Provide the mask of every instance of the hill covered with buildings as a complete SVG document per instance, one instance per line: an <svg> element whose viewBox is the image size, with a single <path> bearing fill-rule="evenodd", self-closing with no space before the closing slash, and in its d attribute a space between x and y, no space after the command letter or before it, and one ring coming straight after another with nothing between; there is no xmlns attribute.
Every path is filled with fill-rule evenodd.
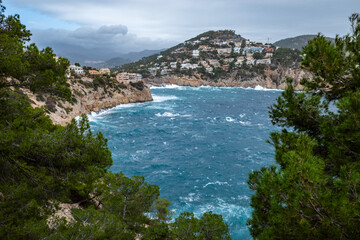
<svg viewBox="0 0 360 240"><path fill-rule="evenodd" d="M201 85L224 86L233 86L254 87L257 85L270 88L284 88L286 77L293 77L298 84L302 77L310 77L310 75L299 68L301 59L300 51L296 49L280 48L272 44L268 43L255 42L245 38L231 30L222 30L220 31L208 31L166 50L142 59L136 62L113 68L112 70L116 72L130 72L142 74L146 82L157 85L167 83L173 84L197 86Z"/></svg>

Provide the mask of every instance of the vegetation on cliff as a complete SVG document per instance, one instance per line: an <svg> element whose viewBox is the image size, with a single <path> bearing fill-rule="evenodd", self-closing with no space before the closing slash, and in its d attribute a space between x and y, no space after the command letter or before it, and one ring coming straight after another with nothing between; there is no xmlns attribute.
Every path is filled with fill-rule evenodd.
<svg viewBox="0 0 360 240"><path fill-rule="evenodd" d="M310 41L303 51L305 57L302 62L303 67L313 73L313 80L303 80L306 92L295 92L290 80L287 88L270 109L270 114L273 124L283 128L282 132L275 132L270 135L271 142L275 148L275 159L278 164L252 172L249 176L248 184L255 193L251 199L251 205L254 209L252 216L248 222L252 236L257 239L358 239L360 235L360 196L360 68L360 15L354 13L350 18L352 26L352 34L342 37L337 37L334 44L321 35Z"/></svg>
<svg viewBox="0 0 360 240"><path fill-rule="evenodd" d="M42 108L31 108L29 99L21 92L20 87L29 87L32 91L48 94L65 99L71 99L71 91L64 80L66 67L68 63L66 59L55 61L53 51L49 48L39 51L34 44L25 48L24 43L29 40L30 32L21 24L19 16L4 16L5 8L0 0L0 149L0 239L133 239L137 236L143 239L229 239L229 231L221 216L210 212L197 219L190 213L183 213L172 223L168 223L172 213L168 209L169 201L160 198L159 187L146 183L143 177L128 178L121 173L113 173L107 170L112 164L111 153L107 146L107 141L101 133L92 134L86 116L64 127L53 124ZM58 211L63 209L64 203L74 207L67 220Z"/></svg>

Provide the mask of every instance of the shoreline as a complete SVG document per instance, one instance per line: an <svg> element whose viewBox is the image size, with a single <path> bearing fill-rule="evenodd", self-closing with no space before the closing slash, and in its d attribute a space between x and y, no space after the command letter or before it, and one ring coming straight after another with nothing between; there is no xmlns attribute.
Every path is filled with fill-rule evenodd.
<svg viewBox="0 0 360 240"><path fill-rule="evenodd" d="M149 84L148 87L151 89L174 89L183 87L202 88L238 88L246 90L263 91L284 91L284 89L272 88L266 88L259 85L254 86L256 87L251 87L233 86L213 86L209 85L191 86L185 85L169 84L157 85L153 85Z"/></svg>
<svg viewBox="0 0 360 240"><path fill-rule="evenodd" d="M75 83L70 86L73 96L75 100L71 103L63 100L55 99L49 95L43 96L41 101L38 96L27 89L23 89L23 92L30 98L32 107L39 107L44 109L54 124L58 124L64 126L71 122L75 118L80 116L83 114L91 114L91 112L97 112L115 107L122 104L147 102L149 101L153 101L150 88L145 85L143 89L139 89L129 86L124 89L118 89L110 88L104 89L102 86L95 90L91 88L87 88L83 85L79 83ZM49 99L51 99L53 105L50 106Z"/></svg>

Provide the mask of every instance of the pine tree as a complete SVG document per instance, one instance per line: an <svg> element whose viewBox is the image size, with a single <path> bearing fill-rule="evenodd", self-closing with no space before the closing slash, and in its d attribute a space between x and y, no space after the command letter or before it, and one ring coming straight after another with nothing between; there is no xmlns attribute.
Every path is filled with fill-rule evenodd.
<svg viewBox="0 0 360 240"><path fill-rule="evenodd" d="M248 183L250 188L256 192L251 199L251 205L254 209L252 216L248 221L252 236L256 239L359 239L360 233L360 79L360 14L353 14L350 18L352 33L343 37L337 36L334 44L319 35L314 39L310 41L303 51L302 67L313 74L313 79L305 79L301 82L305 87L305 91L296 92L290 79L287 88L270 109L270 115L272 123L283 128L281 132L271 133L270 142L275 148L275 159L278 164L250 173Z"/></svg>

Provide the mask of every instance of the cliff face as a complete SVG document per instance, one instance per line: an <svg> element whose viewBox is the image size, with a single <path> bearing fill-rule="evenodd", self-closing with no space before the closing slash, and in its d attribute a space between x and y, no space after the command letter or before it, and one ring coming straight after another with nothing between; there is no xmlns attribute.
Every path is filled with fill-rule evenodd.
<svg viewBox="0 0 360 240"><path fill-rule="evenodd" d="M65 125L70 122L73 118L82 114L87 114L93 111L97 112L103 109L110 108L120 104L139 102L152 101L152 96L149 88L145 86L141 90L130 85L125 88L108 88L98 87L96 90L92 88L88 88L84 85L80 83L75 83L70 85L74 99L72 103L59 100L55 100L48 96L44 96L42 100L31 92L23 88L23 92L29 96L33 107L44 107L51 120L56 124ZM48 110L50 106L51 111Z"/></svg>
<svg viewBox="0 0 360 240"><path fill-rule="evenodd" d="M153 85L170 84L185 86L202 86L200 85L223 87L250 87L254 88L258 85L265 88L274 89L285 89L286 85L286 78L288 77L293 78L296 85L296 90L300 90L304 87L300 84L300 80L304 78L312 78L311 74L301 69L297 68L277 68L274 70L267 68L262 75L259 74L249 78L245 78L237 77L237 72L234 72L230 77L225 79L211 80L206 80L197 75L190 77L185 76L180 77L175 75L170 75L152 79L147 79L146 82Z"/></svg>

